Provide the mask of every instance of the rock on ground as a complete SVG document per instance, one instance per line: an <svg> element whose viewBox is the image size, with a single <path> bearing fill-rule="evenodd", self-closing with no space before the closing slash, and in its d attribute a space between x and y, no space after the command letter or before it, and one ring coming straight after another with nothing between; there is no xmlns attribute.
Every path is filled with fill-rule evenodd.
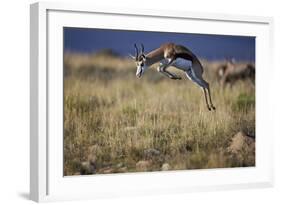
<svg viewBox="0 0 281 205"><path fill-rule="evenodd" d="M232 141L229 146L228 149L228 151L234 154L236 154L242 151L251 152L255 152L255 140L254 138L249 136L243 132L238 132L232 139Z"/></svg>
<svg viewBox="0 0 281 205"><path fill-rule="evenodd" d="M168 163L164 163L162 166L161 170L163 171L167 171L170 170L170 165Z"/></svg>
<svg viewBox="0 0 281 205"><path fill-rule="evenodd" d="M122 167L117 170L119 174L120 173L124 173L129 171L128 170L127 167Z"/></svg>
<svg viewBox="0 0 281 205"><path fill-rule="evenodd" d="M106 167L101 169L100 168L99 173L106 174L114 173L115 171L115 169L110 167Z"/></svg>
<svg viewBox="0 0 281 205"><path fill-rule="evenodd" d="M252 137L248 135L243 132L238 132L232 139L231 143L230 144L227 149L228 153L230 153L232 157L232 162L236 163L235 164L235 166L241 166L245 167L250 166L254 166L255 164L255 139Z"/></svg>
<svg viewBox="0 0 281 205"><path fill-rule="evenodd" d="M142 161L138 161L136 164L136 170L139 171L148 171L151 165L152 165L152 161L150 160L140 160Z"/></svg>

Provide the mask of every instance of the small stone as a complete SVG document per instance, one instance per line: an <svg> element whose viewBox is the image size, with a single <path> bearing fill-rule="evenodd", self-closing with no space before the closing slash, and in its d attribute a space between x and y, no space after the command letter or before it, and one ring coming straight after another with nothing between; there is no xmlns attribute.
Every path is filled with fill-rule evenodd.
<svg viewBox="0 0 281 205"><path fill-rule="evenodd" d="M104 170L103 173L106 174L113 173L114 171L114 169L112 168L111 168Z"/></svg>
<svg viewBox="0 0 281 205"><path fill-rule="evenodd" d="M148 170L152 163L150 160L140 160L142 161L138 161L136 164L136 170L139 171L148 171Z"/></svg>
<svg viewBox="0 0 281 205"><path fill-rule="evenodd" d="M124 173L129 171L128 170L127 167L122 167L118 169L119 174L120 173Z"/></svg>
<svg viewBox="0 0 281 205"><path fill-rule="evenodd" d="M170 165L168 163L164 163L162 166L161 170L163 171L167 171L170 170Z"/></svg>
<svg viewBox="0 0 281 205"><path fill-rule="evenodd" d="M123 167L123 163L121 162L117 164L116 167L116 168L120 168Z"/></svg>
<svg viewBox="0 0 281 205"><path fill-rule="evenodd" d="M114 168L108 167L103 167L105 168L101 168L99 171L99 173L106 174L112 173L116 170Z"/></svg>

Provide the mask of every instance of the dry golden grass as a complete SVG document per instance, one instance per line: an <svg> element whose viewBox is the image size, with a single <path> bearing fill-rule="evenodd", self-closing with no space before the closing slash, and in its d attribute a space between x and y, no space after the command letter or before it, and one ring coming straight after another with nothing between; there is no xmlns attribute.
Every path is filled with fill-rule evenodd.
<svg viewBox="0 0 281 205"><path fill-rule="evenodd" d="M142 160L150 160L148 171L159 171L164 163L168 163L171 170L209 168L251 166L255 165L254 153L239 160L226 151L232 138L237 132L242 131L251 135L255 136L255 90L246 82L238 82L231 88L221 89L212 74L212 63L204 61L206 79L210 82L213 100L217 109L214 113L207 110L202 92L198 87L183 76L183 80L175 81L164 77L153 68L149 69L140 80L135 77L135 64L130 60L107 55L91 55L66 53L64 63L64 175L81 174L81 164L86 161L93 161L95 168L95 173L103 173L119 172L136 172L136 163ZM149 149L154 149L161 152L156 156L148 157L144 151Z"/></svg>

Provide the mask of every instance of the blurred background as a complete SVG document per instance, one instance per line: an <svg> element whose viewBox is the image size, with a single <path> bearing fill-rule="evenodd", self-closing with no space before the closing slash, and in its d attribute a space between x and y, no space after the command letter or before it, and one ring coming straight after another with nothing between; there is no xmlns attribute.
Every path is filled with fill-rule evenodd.
<svg viewBox="0 0 281 205"><path fill-rule="evenodd" d="M65 50L70 51L86 53L91 53L99 51L106 48L110 48L116 53L122 56L128 56L129 53L134 53L134 49L133 47L134 43L144 43L146 52L150 51L158 47L162 44L168 42L175 42L173 43L184 45L191 49L197 56L210 60L223 60L226 58L234 58L239 61L241 60L255 62L255 37L238 36L216 35L195 34L177 33L152 32L138 31L107 30L101 29L73 28L67 27L64 30L64 46Z"/></svg>
<svg viewBox="0 0 281 205"><path fill-rule="evenodd" d="M255 166L255 37L214 35L188 34L135 31L125 31L78 28L64 28L64 175L101 174L146 171L157 171ZM140 80L135 77L136 67L134 60L128 54L134 55L134 43L143 43L146 53L167 42L171 42L183 45L187 47L198 56L204 68L204 79L210 83L211 92L216 111L210 113L206 107L202 91L179 71L172 67L168 69L181 76L183 80L171 80L156 71L157 63L149 68Z"/></svg>

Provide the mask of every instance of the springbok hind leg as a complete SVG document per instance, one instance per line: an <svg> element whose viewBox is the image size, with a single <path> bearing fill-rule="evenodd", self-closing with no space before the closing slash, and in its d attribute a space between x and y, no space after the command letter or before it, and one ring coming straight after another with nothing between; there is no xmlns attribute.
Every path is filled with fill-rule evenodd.
<svg viewBox="0 0 281 205"><path fill-rule="evenodd" d="M192 73L192 69L189 69L185 72L187 77L201 88L204 94L206 105L209 111L211 111L211 107L209 105L206 89L208 89L208 83L201 78L201 79L196 77L194 73L193 71Z"/></svg>
<svg viewBox="0 0 281 205"><path fill-rule="evenodd" d="M217 110L216 109L212 102L210 89L209 86L209 84L207 87L208 93L210 104L213 110Z"/></svg>
<svg viewBox="0 0 281 205"><path fill-rule="evenodd" d="M205 99L206 105L209 111L211 111L211 109L209 105L208 98L207 100L207 95L206 91L204 87L202 87L202 91L203 89Z"/></svg>
<svg viewBox="0 0 281 205"><path fill-rule="evenodd" d="M210 104L212 109L215 110L216 110L216 109L212 102L210 88L209 87L209 83L205 81L205 80L201 78L201 80L200 80L204 88L204 93L206 98L207 98L206 95L206 91L207 89Z"/></svg>

